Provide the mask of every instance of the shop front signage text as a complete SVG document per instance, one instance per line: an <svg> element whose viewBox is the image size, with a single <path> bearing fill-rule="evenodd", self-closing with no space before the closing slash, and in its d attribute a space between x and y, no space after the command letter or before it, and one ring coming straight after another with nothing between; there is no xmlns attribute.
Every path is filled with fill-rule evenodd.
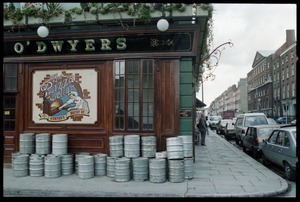
<svg viewBox="0 0 300 202"><path fill-rule="evenodd" d="M193 33L170 33L172 34L150 35L130 36L86 38L55 39L49 40L45 39L41 40L7 41L4 42L4 56L23 56L46 55L57 55L80 54L98 54L119 53L150 52L184 51L192 51Z"/></svg>
<svg viewBox="0 0 300 202"><path fill-rule="evenodd" d="M43 41L36 41L34 45L35 47L36 45L36 53L45 53L49 47L47 47L51 44L53 51L57 53L61 53L63 49L65 49L70 52L77 52L78 44L80 41L78 40L67 40L65 41L61 40L59 41L51 41L47 43ZM84 51L91 52L89 51L94 51L96 50L95 45L95 40L93 39L85 39L81 42L84 42L83 47L84 45ZM112 42L108 39L100 39L101 46L100 49L102 51L108 51L112 50L111 46ZM14 45L14 51L19 54L23 54L25 47L26 46L30 45L31 41L27 41L25 46L20 42L16 42ZM126 38L117 38L116 41L116 50L125 50L126 48Z"/></svg>

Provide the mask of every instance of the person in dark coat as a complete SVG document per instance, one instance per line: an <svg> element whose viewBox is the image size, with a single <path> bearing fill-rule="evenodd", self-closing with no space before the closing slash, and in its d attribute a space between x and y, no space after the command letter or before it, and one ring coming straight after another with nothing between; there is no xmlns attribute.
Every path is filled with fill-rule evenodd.
<svg viewBox="0 0 300 202"><path fill-rule="evenodd" d="M205 146L206 129L206 119L204 115L205 114L201 114L199 121L197 125L198 130L199 128L201 139L201 145L204 146Z"/></svg>

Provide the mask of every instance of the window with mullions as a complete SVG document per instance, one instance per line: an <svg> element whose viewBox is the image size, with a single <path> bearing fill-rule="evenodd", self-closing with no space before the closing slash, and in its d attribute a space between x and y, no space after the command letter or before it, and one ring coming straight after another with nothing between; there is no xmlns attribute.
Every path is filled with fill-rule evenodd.
<svg viewBox="0 0 300 202"><path fill-rule="evenodd" d="M114 96L115 112L114 116L115 126L115 130L130 131L150 131L154 129L153 123L154 121L154 85L153 81L154 75L154 61L145 59L146 60L119 60L114 62Z"/></svg>
<svg viewBox="0 0 300 202"><path fill-rule="evenodd" d="M16 103L17 83L17 79L18 65L16 64L5 64L4 67L3 76L4 84L3 93L4 91L3 100L3 127L4 131L15 131L16 113Z"/></svg>
<svg viewBox="0 0 300 202"><path fill-rule="evenodd" d="M15 97L13 96L4 96L3 100L4 110L4 120L3 125L4 131L14 131L15 129L15 112L16 108Z"/></svg>
<svg viewBox="0 0 300 202"><path fill-rule="evenodd" d="M6 64L5 66L5 70L4 74L5 78L5 84L4 90L7 92L12 92L17 90L17 65L15 64Z"/></svg>

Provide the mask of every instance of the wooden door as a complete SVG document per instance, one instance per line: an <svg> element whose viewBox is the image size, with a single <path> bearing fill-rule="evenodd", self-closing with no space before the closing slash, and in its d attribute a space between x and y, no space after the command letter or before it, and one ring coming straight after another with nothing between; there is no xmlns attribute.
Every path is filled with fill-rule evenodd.
<svg viewBox="0 0 300 202"><path fill-rule="evenodd" d="M166 138L180 135L179 134L179 120L180 116L179 107L179 60L160 60L156 68L156 85L155 89L156 95L155 97L156 101L155 103L156 107L156 128L158 143L158 150L162 151L166 150Z"/></svg>

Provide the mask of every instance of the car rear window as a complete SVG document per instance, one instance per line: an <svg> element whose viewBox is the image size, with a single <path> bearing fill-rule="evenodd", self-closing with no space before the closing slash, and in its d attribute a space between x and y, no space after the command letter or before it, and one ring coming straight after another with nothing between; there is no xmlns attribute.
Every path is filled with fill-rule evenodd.
<svg viewBox="0 0 300 202"><path fill-rule="evenodd" d="M268 138L274 129L272 128L261 128L260 130L259 128L259 133L257 134L261 137L260 138L264 139Z"/></svg>

